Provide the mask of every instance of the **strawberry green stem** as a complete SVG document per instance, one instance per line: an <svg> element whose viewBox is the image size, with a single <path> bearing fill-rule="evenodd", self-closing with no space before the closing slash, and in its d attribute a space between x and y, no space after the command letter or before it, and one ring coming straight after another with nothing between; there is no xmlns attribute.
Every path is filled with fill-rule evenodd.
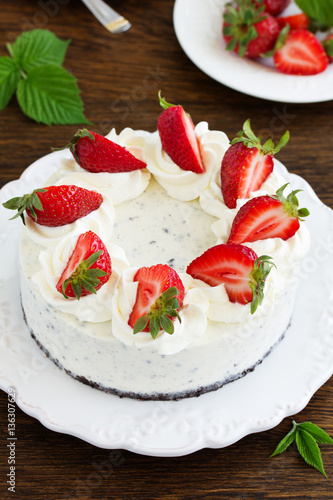
<svg viewBox="0 0 333 500"><path fill-rule="evenodd" d="M171 107L175 107L176 105L168 103L161 95L161 90L159 90L158 94L159 100L161 107L165 110Z"/></svg>
<svg viewBox="0 0 333 500"><path fill-rule="evenodd" d="M171 318L176 317L181 323L181 319L178 313L179 303L176 297L179 293L178 287L170 287L157 298L150 308L149 312L145 315L139 318L134 325L133 334L136 334L144 330L149 322L149 331L153 339L155 339L161 329L170 334L174 334L174 326Z"/></svg>

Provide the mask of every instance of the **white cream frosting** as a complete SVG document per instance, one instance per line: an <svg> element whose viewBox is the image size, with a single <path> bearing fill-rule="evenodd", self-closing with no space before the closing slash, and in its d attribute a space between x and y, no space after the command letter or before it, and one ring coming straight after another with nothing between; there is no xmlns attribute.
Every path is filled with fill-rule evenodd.
<svg viewBox="0 0 333 500"><path fill-rule="evenodd" d="M208 185L215 170L220 167L223 155L229 145L228 137L222 132L209 130L207 122L200 122L195 128L195 133L198 140L203 163L205 168L205 172L201 174L183 170L171 160L168 154L164 151L157 131L152 135L148 145L147 162L147 168L166 191L168 195L182 201L189 201L198 198L202 192Z"/></svg>
<svg viewBox="0 0 333 500"><path fill-rule="evenodd" d="M196 294L187 293L185 297L184 304L179 312L181 321L175 319L174 324L174 333L170 335L162 330L155 339L152 338L149 332L143 332L133 335L133 330L128 324L129 317L134 305L136 297L138 283L133 281L133 279L138 269L131 267L124 271L120 280L118 288L112 299L112 327L113 335L119 340L127 345L135 346L140 349L147 347L154 348L161 354L174 354L181 351L204 334L207 323L207 318L204 310L197 303ZM180 277L183 281L184 276L180 273Z"/></svg>
<svg viewBox="0 0 333 500"><path fill-rule="evenodd" d="M82 321L97 322L103 322L111 319L111 300L116 288L117 282L122 272L128 265L125 254L121 248L114 245L106 245L111 258L112 268L112 273L110 279L94 294L83 296L79 300L72 298L66 299L61 293L57 291L56 286L71 256L77 241L79 235L69 234L54 246L50 246L47 250L42 251L39 256L41 270L33 275L32 280L35 285L47 302L62 312L72 314Z"/></svg>

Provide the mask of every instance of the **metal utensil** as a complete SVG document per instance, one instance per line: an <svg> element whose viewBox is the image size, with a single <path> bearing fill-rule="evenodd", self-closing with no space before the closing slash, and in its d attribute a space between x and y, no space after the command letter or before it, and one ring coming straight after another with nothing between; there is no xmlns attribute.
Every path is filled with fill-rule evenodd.
<svg viewBox="0 0 333 500"><path fill-rule="evenodd" d="M107 30L112 33L118 33L126 31L131 27L131 23L123 17L102 0L81 0L86 6Z"/></svg>

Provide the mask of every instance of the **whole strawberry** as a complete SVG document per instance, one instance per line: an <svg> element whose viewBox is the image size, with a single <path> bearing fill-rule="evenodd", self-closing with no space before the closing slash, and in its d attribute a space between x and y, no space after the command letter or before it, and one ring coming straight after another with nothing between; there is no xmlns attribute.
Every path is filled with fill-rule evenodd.
<svg viewBox="0 0 333 500"><path fill-rule="evenodd" d="M167 265L159 264L149 267L143 267L138 270L134 277L134 282L138 282L137 294L134 306L129 318L128 324L133 328L133 333L135 334L141 331L150 332L151 336L155 339L161 329L172 335L174 328L172 318L176 317L180 320L178 312L182 306L185 292L184 286L179 276L176 271Z"/></svg>
<svg viewBox="0 0 333 500"><path fill-rule="evenodd" d="M25 223L23 214L24 212L39 225L54 227L69 224L99 208L104 199L99 192L89 190L73 185L61 185L59 186L51 186L34 190L31 194L27 194L20 197L15 197L2 204L4 207L10 209L19 211L12 219L21 216L23 223Z"/></svg>
<svg viewBox="0 0 333 500"><path fill-rule="evenodd" d="M233 244L221 244L210 248L191 262L187 269L187 273L191 275L194 279L199 279L211 286L216 286L223 283L230 301L244 304L251 303L251 313L253 314L262 302L264 295L264 287L266 279L272 267L271 257L267 256L258 257L256 253L251 249L243 245Z"/></svg>
<svg viewBox="0 0 333 500"><path fill-rule="evenodd" d="M293 191L285 198L283 192L288 184L286 184L276 191L276 195L271 196L269 195L259 196L250 200L242 206L235 216L227 243L248 243L269 238L279 238L286 240L293 236L297 231L303 218L309 215L309 211L306 208L298 209L299 203L296 195L300 190Z"/></svg>
<svg viewBox="0 0 333 500"><path fill-rule="evenodd" d="M281 29L285 28L285 26L289 25L290 29L291 30L302 29L306 29L309 27L310 23L310 19L306 14L302 12L302 13L292 15L284 17L278 17L277 20L279 24Z"/></svg>
<svg viewBox="0 0 333 500"><path fill-rule="evenodd" d="M263 4L265 5L265 11L275 17L282 13L290 3L290 0L263 0Z"/></svg>
<svg viewBox="0 0 333 500"><path fill-rule="evenodd" d="M276 146L270 137L262 146L261 138L256 136L253 132L250 126L250 120L246 120L243 126L243 130L239 132L227 150L222 160L221 169L221 186L224 202L228 208L236 208L237 198L248 198L251 192L258 190L262 184L273 170L274 165L273 160L273 155L277 153L289 141L289 133L287 130Z"/></svg>
<svg viewBox="0 0 333 500"><path fill-rule="evenodd" d="M329 34L323 41L322 39L322 44L327 55L329 62L332 63L333 61L333 33Z"/></svg>
<svg viewBox="0 0 333 500"><path fill-rule="evenodd" d="M62 148L54 148L54 151L57 151L69 148L77 163L85 170L96 173L101 172L117 173L124 172L130 172L136 170L145 168L147 164L138 159L125 148L101 135L84 129L78 131L70 142Z"/></svg>
<svg viewBox="0 0 333 500"><path fill-rule="evenodd" d="M78 300L82 297L96 292L110 279L112 268L110 256L104 244L97 234L91 231L87 231L79 236L73 252L56 286L57 290L64 295L65 298L75 298Z"/></svg>
<svg viewBox="0 0 333 500"><path fill-rule="evenodd" d="M158 119L157 127L161 141L163 149L180 168L187 171L192 171L198 174L204 173L205 169L201 157L198 141L195 135L194 126L191 118L184 110L182 106L169 104L163 99L159 92L160 105L164 110L161 114Z"/></svg>
<svg viewBox="0 0 333 500"><path fill-rule="evenodd" d="M264 6L258 6L251 2L237 2L235 6L231 5L228 6L223 16L223 36L227 44L225 49L234 51L241 57L257 58L272 50L280 32L280 28L276 19L267 12L263 12Z"/></svg>

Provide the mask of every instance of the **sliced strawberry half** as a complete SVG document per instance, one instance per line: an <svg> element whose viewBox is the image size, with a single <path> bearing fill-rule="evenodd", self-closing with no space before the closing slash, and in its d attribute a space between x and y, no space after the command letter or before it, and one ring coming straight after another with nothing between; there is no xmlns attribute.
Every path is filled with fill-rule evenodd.
<svg viewBox="0 0 333 500"><path fill-rule="evenodd" d="M258 190L273 170L274 165L273 160L273 156L289 141L289 132L287 131L276 145L270 138L262 145L260 137L255 136L250 126L250 120L246 120L243 126L243 130L239 132L227 150L222 160L221 169L221 187L224 201L228 208L236 208L237 198L248 198L251 192Z"/></svg>
<svg viewBox="0 0 333 500"><path fill-rule="evenodd" d="M299 203L296 195L300 190L293 191L285 198L283 192L288 184L286 184L278 190L274 196L265 195L254 198L250 200L242 206L235 216L228 239L228 243L236 244L255 241L270 238L279 238L286 240L293 236L300 227L300 220L309 215L309 211L306 208L298 209Z"/></svg>
<svg viewBox="0 0 333 500"><path fill-rule="evenodd" d="M220 244L209 249L190 263L186 272L196 279L200 279L212 287L224 283L226 291L231 302L236 302L244 305L251 302L251 313L253 314L262 302L265 293L263 293L265 281L273 264L270 261L271 257L267 256L262 256L258 258L257 254L251 249L243 245L233 244Z"/></svg>
<svg viewBox="0 0 333 500"><path fill-rule="evenodd" d="M127 149L99 134L85 129L77 131L72 140L65 146L61 148L55 148L52 150L57 151L69 148L74 158L79 165L86 170L94 173L105 172L114 173L129 172L145 168L147 165L132 154Z"/></svg>
<svg viewBox="0 0 333 500"><path fill-rule="evenodd" d="M286 74L299 75L305 76L318 74L324 71L328 65L328 58L322 45L312 32L303 29L293 30L283 36L278 40L274 56L274 62L277 69L281 72Z"/></svg>
<svg viewBox="0 0 333 500"><path fill-rule="evenodd" d="M57 290L64 295L65 298L75 298L79 300L80 297L95 293L109 280L112 270L111 259L107 249L98 235L91 231L87 231L79 236L73 252L56 286Z"/></svg>
<svg viewBox="0 0 333 500"><path fill-rule="evenodd" d="M160 105L164 110L161 114L158 119L157 127L161 141L163 149L170 157L182 170L191 171L198 174L204 173L205 169L202 160L193 122L190 116L184 110L182 106L178 105L173 105L166 102L159 92Z"/></svg>
<svg viewBox="0 0 333 500"><path fill-rule="evenodd" d="M150 332L151 336L155 339L161 329L172 335L174 328L172 318L176 317L180 320L178 312L182 306L185 292L184 286L179 276L176 271L167 265L159 264L154 266L140 268L136 273L134 277L134 282L138 282L136 300L132 311L129 317L128 323L133 329L134 334L143 331Z"/></svg>

